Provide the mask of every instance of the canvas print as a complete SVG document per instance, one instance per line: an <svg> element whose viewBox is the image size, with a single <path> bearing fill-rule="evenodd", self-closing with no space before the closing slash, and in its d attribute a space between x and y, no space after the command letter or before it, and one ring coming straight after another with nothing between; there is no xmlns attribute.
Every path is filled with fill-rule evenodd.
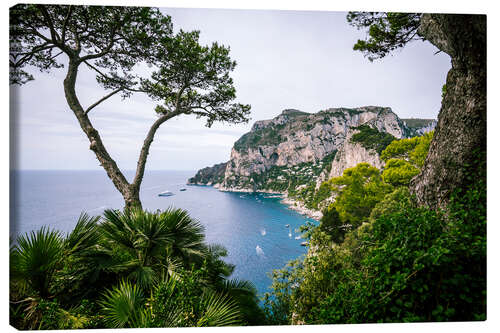
<svg viewBox="0 0 500 333"><path fill-rule="evenodd" d="M44 4L18 4L9 9L11 156L9 295L9 324L20 330L341 324L486 321L486 15L383 12L355 12L130 7Z"/></svg>

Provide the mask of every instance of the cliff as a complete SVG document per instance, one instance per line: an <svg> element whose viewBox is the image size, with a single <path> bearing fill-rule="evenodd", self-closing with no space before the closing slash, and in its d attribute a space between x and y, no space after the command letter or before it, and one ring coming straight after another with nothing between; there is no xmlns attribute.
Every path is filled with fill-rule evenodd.
<svg viewBox="0 0 500 333"><path fill-rule="evenodd" d="M332 108L314 113L308 113L292 109L285 110L275 118L255 122L251 130L235 142L228 162L200 170L188 183L213 185L223 191L239 191L252 192L256 191L282 193L287 194L290 199L295 199L300 211L310 207L301 207L300 198L314 192L322 182L332 177L340 176L345 169L356 165L361 162L367 162L378 168L382 168L383 164L379 157L382 150L391 142L396 139L413 136L427 131L435 125L435 120L419 119L407 119L403 121L388 107L367 106L356 108Z"/></svg>
<svg viewBox="0 0 500 333"><path fill-rule="evenodd" d="M392 139L404 137L408 130L404 124L390 108L369 106L352 109L344 108L327 109L314 114L307 113L295 110L286 110L273 119L256 122L249 133L245 134L234 144L220 189L229 191L242 190L262 190L283 191L316 181L319 175L326 169L330 169L333 158L337 152L343 147L349 132L362 125L373 129L378 132L390 134Z"/></svg>
<svg viewBox="0 0 500 333"><path fill-rule="evenodd" d="M216 164L213 166L204 168L198 171L195 176L189 179L188 180L187 185L213 185L221 183L223 181L227 162L224 163Z"/></svg>
<svg viewBox="0 0 500 333"><path fill-rule="evenodd" d="M407 119L401 119L404 123L407 130L405 134L406 137L412 137L422 135L435 129L437 124L437 120L433 119L425 119L409 118Z"/></svg>

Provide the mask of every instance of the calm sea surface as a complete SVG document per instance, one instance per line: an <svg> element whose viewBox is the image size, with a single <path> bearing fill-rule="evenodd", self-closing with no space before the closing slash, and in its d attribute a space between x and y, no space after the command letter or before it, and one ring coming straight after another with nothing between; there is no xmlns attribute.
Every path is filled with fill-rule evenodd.
<svg viewBox="0 0 500 333"><path fill-rule="evenodd" d="M211 187L203 186L185 186L186 181L195 172L177 171L146 171L141 190L141 199L144 209L153 210L172 207L185 209L205 226L206 242L220 244L226 247L229 253L225 260L237 266L232 277L253 281L260 293L267 291L271 281L266 274L274 269L283 267L286 262L305 254L307 248L300 246L302 239L296 239L299 235L297 228L308 220L312 221L289 209L280 203L278 198L271 198L269 194L252 194L221 192ZM11 213L10 232L11 236L36 230L45 225L65 233L72 230L81 212L86 212L91 215L98 215L108 208L123 208L123 201L121 196L103 171L16 171L11 173ZM176 195L168 197L158 197L158 193L167 190L171 191ZM126 173L127 178L131 179L132 173ZM178 191L185 187L187 191Z"/></svg>

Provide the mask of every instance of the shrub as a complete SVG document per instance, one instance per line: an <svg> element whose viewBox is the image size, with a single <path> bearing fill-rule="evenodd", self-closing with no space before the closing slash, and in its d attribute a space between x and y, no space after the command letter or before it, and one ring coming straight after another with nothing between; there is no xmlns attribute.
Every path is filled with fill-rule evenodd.
<svg viewBox="0 0 500 333"><path fill-rule="evenodd" d="M367 149L373 149L379 154L396 138L392 135L384 132L379 132L376 128L372 128L367 125L363 125L353 128L359 131L351 136L351 142L359 143Z"/></svg>

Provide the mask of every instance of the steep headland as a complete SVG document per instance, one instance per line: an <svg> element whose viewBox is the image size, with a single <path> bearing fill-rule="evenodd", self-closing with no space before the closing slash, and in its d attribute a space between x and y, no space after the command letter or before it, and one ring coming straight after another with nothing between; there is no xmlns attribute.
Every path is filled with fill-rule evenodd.
<svg viewBox="0 0 500 333"><path fill-rule="evenodd" d="M309 207L304 203L303 196L318 189L322 182L336 176L340 176L344 170L365 161L378 168L384 167L379 155L392 140L416 136L434 129L436 121L431 119L400 119L389 107L367 106L357 108L332 108L313 113L308 113L292 109L285 110L275 118L255 122L251 130L236 141L232 149L229 161L199 170L195 176L189 179L188 184L212 185L223 191L264 192L281 193L287 196L285 200L291 207L314 218L320 218L319 207Z"/></svg>
<svg viewBox="0 0 500 333"><path fill-rule="evenodd" d="M228 162L222 163L216 164L211 167L206 167L198 171L194 177L188 179L187 184L192 185L210 185L219 184L224 181L225 170Z"/></svg>

